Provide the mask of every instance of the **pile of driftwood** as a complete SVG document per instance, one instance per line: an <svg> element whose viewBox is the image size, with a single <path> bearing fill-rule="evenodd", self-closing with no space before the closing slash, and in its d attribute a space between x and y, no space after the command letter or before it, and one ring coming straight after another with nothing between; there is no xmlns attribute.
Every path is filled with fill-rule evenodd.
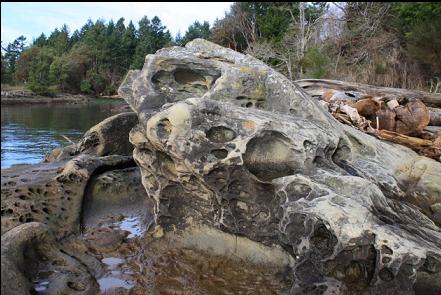
<svg viewBox="0 0 441 295"><path fill-rule="evenodd" d="M339 121L357 128L362 131L373 135L380 139L386 140L407 146L422 155L441 161L441 94L427 93L426 92L375 86L331 80L321 80L310 79L296 81L296 83L312 96L318 98L321 104Z"/></svg>

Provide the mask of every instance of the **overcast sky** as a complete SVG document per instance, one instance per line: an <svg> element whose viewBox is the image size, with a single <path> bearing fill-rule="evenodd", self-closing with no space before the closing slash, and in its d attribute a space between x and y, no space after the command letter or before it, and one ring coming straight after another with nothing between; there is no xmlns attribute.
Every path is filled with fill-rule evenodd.
<svg viewBox="0 0 441 295"><path fill-rule="evenodd" d="M63 24L67 24L71 32L82 27L89 18L94 22L100 18L107 22L112 18L116 22L120 17L124 17L126 26L131 19L136 27L139 20L145 15L150 19L157 15L174 37L179 30L182 35L195 20L208 21L211 26L216 18L222 18L233 2L189 2L185 3L181 2L147 2L143 3L137 2L95 2L81 3L65 2L61 3L45 2L37 3L27 2L19 3L11 2L7 3L1 2L1 37L2 45L5 46L21 35L25 36L30 43L42 33L48 36L56 27L60 28Z"/></svg>

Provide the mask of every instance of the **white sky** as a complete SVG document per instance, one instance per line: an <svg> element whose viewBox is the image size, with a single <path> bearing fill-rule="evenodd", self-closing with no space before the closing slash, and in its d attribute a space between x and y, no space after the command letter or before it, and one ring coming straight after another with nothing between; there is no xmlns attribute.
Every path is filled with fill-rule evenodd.
<svg viewBox="0 0 441 295"><path fill-rule="evenodd" d="M108 22L111 18L115 23L120 17L124 17L126 26L131 19L136 27L139 20L145 15L150 19L157 15L174 37L179 30L183 35L190 24L197 20L201 22L209 21L211 26L216 18L222 18L229 9L233 2L116 2L85 2L81 3L65 2L60 3L50 2L1 2L1 37L2 45L5 46L19 36L24 34L29 43L43 32L47 37L56 27L60 28L63 24L67 24L71 32L82 27L89 18L94 22L100 18Z"/></svg>

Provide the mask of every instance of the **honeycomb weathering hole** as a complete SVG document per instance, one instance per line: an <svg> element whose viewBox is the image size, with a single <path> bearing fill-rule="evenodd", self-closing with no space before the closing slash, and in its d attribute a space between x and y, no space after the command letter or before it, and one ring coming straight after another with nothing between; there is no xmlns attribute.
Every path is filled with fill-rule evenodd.
<svg viewBox="0 0 441 295"><path fill-rule="evenodd" d="M205 77L198 73L192 70L188 69L177 69L173 74L175 81L182 84L197 82L205 83L206 81Z"/></svg>
<svg viewBox="0 0 441 295"><path fill-rule="evenodd" d="M211 128L205 133L207 137L210 141L214 142L221 143L227 142L233 140L237 136L235 131L227 127L223 126L216 126Z"/></svg>
<svg viewBox="0 0 441 295"><path fill-rule="evenodd" d="M172 126L169 120L167 119L163 119L158 123L157 128L157 136L161 138L166 138L171 132Z"/></svg>
<svg viewBox="0 0 441 295"><path fill-rule="evenodd" d="M243 157L244 163L248 170L258 178L264 181L270 181L276 178L293 174L294 172L294 162L291 148L292 144L288 138L279 132L271 131L266 131L261 135L250 140L247 144L246 152Z"/></svg>
<svg viewBox="0 0 441 295"><path fill-rule="evenodd" d="M228 153L228 151L224 149L215 149L217 150L212 150L211 153L212 154L218 159L223 159L227 157Z"/></svg>

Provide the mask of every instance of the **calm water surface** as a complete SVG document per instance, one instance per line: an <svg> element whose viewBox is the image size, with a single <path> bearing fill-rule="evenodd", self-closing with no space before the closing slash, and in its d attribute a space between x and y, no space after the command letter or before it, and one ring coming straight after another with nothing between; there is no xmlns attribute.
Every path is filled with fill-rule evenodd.
<svg viewBox="0 0 441 295"><path fill-rule="evenodd" d="M121 100L110 100L98 99L86 104L46 104L24 105L1 105L1 168L7 168L14 164L24 164L37 163L43 160L46 154L56 147L65 146L71 144L61 135L63 135L74 141L78 141L89 128L110 116L119 113L119 109L126 103Z"/></svg>

